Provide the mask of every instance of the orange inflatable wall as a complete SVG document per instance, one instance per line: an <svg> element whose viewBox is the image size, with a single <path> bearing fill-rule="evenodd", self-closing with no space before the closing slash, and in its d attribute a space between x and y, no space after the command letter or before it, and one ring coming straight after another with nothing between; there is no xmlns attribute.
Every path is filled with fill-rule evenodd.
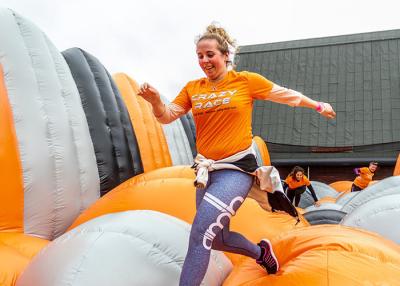
<svg viewBox="0 0 400 286"><path fill-rule="evenodd" d="M161 126L156 120L153 114L151 105L138 95L137 94L139 87L135 81L123 73L116 73L113 77L121 93L123 99L127 107L134 130L138 142L143 166L145 172L172 165L172 163L166 139Z"/></svg>

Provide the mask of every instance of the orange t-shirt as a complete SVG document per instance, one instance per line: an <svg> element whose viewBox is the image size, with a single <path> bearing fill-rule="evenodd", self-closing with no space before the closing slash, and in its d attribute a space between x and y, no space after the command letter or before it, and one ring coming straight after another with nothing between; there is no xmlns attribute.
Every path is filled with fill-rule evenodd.
<svg viewBox="0 0 400 286"><path fill-rule="evenodd" d="M214 84L206 78L190 81L182 90L173 102L185 109L186 112L192 109L194 120L196 127L196 143L198 152L207 158L218 160L229 156L246 149L251 145L252 141L252 107L254 99L268 99L268 96L274 84L259 74L248 72L238 72L231 70L227 74L220 82Z"/></svg>
<svg viewBox="0 0 400 286"><path fill-rule="evenodd" d="M308 178L304 175L303 174L302 180L298 181L295 179L290 175L285 179L285 182L288 186L291 189L295 189L299 187L305 186L309 186L311 184Z"/></svg>
<svg viewBox="0 0 400 286"><path fill-rule="evenodd" d="M374 173L370 171L371 170L367 167L362 167L364 168L360 168L360 172L359 176L356 177L353 183L357 186L362 189L366 188L372 180Z"/></svg>

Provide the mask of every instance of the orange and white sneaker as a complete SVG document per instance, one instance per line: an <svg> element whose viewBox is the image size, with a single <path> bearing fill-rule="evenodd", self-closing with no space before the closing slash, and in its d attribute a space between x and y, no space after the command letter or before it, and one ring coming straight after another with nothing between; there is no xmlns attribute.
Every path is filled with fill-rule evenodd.
<svg viewBox="0 0 400 286"><path fill-rule="evenodd" d="M258 245L261 249L261 253L260 258L255 261L269 273L267 274L275 274L279 269L279 263L273 251L271 242L267 239L262 239Z"/></svg>

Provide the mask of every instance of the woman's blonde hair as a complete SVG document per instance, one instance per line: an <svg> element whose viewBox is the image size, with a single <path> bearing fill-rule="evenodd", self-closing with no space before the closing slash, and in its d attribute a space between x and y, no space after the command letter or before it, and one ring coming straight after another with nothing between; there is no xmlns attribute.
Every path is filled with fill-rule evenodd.
<svg viewBox="0 0 400 286"><path fill-rule="evenodd" d="M213 23L208 25L205 32L197 37L196 42L196 46L201 40L211 39L215 39L218 45L217 47L219 51L223 54L227 54L229 59L227 64L233 65L232 64L233 57L237 51L236 40L230 37L226 30L218 25L217 23Z"/></svg>

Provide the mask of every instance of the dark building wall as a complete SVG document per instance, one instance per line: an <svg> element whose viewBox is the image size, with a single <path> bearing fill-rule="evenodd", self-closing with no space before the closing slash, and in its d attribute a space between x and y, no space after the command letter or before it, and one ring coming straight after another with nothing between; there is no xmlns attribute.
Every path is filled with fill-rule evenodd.
<svg viewBox="0 0 400 286"><path fill-rule="evenodd" d="M279 148L271 153L272 162L278 162L282 159L292 159L304 162L319 158L386 158L394 162L400 150L400 30L387 31L322 38L241 47L238 56L237 69L257 72L278 84L299 91L316 100L331 103L337 114L336 120L327 120L311 109L294 108L266 101L255 101L253 113L253 133L274 144L279 147L279 144L297 146L291 152L280 152ZM369 145L374 147L367 150L350 150L325 153L315 149L305 154L295 151L298 146L309 147L349 147ZM380 148L380 144L385 144L391 148Z"/></svg>

